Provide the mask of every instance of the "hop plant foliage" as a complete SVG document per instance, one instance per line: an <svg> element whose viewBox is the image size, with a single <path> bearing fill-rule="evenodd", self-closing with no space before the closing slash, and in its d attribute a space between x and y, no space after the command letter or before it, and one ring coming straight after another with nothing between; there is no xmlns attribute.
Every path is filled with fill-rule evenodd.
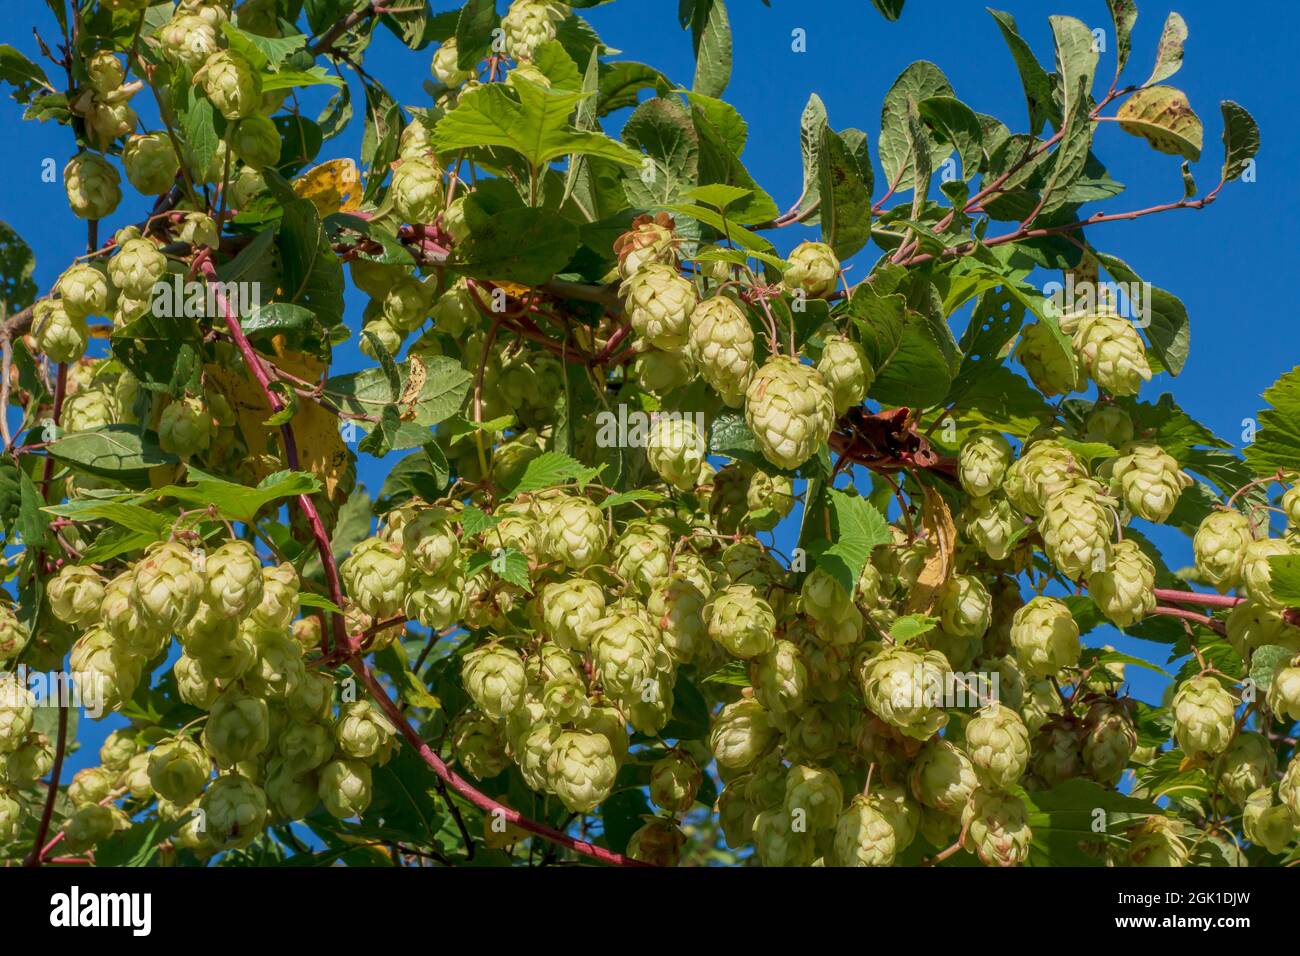
<svg viewBox="0 0 1300 956"><path fill-rule="evenodd" d="M732 46L725 17L710 19L693 91L601 43L577 6L551 0L473 1L446 16L368 4L324 27L292 0L116 2L78 8L67 91L11 46L5 65L27 114L63 126L62 216L87 234L22 302L23 264L0 263L7 400L0 515L8 550L0 611L0 862L16 863L60 833L66 852L173 865L314 860L294 834L306 825L330 861L521 865L536 859L669 866L710 860L771 866L1011 865L1202 865L1214 846L1256 865L1289 860L1300 828L1300 613L1294 561L1300 512L1293 375L1269 393L1276 407L1244 460L1155 389L1181 370L1188 338L1185 309L1164 291L1158 324L1135 322L1107 291L1064 305L1038 291L1060 269L1074 286L1137 278L1105 249L1107 222L1140 216L1111 195L1100 221L1077 212L1097 195L1101 125L1112 118L1162 152L1205 139L1199 117L1140 110L1153 89L1099 82L1089 24L1053 17L1054 57L1044 68L1000 15L1030 96L1031 125L974 111L928 61L911 65L885 97L878 141L812 98L802 121L804 196L787 214L744 167L744 121L724 97ZM93 766L55 774L68 750L24 680L33 667L68 673L87 719L114 722ZM1165 701L1135 701L1100 626L1177 646L1182 662ZM405 42L431 97L399 102L367 68L370 32L383 27ZM1225 180L1238 178L1259 147L1246 110L1225 102ZM1190 536L1194 567L1174 570L1145 534L1153 523ZM1082 842L1058 818L1122 803L1125 810ZM338 75L365 86L367 110L355 112ZM335 350L350 339L366 362L345 371ZM1132 18L1118 16L1115 46L1128 57ZM966 185L931 181L958 158ZM334 137L360 154L322 162ZM1219 187L1183 207L1231 200ZM301 104L333 95L314 121ZM1182 61L1176 30L1161 62ZM359 843L380 832L391 856Z"/></svg>

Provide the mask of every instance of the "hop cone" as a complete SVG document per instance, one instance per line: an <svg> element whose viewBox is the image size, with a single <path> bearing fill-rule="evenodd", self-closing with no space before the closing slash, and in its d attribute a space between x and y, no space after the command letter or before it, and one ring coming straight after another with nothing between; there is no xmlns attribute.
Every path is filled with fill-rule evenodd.
<svg viewBox="0 0 1300 956"><path fill-rule="evenodd" d="M1253 539L1249 522L1245 515L1235 510L1213 511L1202 521L1193 538L1193 548L1196 569L1201 579L1224 593L1240 584L1242 570L1248 547Z"/></svg>
<svg viewBox="0 0 1300 956"><path fill-rule="evenodd" d="M753 587L748 585L732 585L718 592L703 608L703 617L709 636L734 656L745 659L765 653L774 647L775 617L769 604L759 596Z"/></svg>
<svg viewBox="0 0 1300 956"><path fill-rule="evenodd" d="M1053 598L1040 596L1031 600L1015 613L1011 630L1011 640L1016 656L1029 675L1044 678L1051 676L1063 668L1076 664L1080 655L1079 629L1067 605Z"/></svg>
<svg viewBox="0 0 1300 956"><path fill-rule="evenodd" d="M834 335L827 338L816 368L832 393L835 414L837 418L850 408L862 404L875 377L875 372L861 345L843 335Z"/></svg>
<svg viewBox="0 0 1300 956"><path fill-rule="evenodd" d="M834 292L837 286L840 267L839 261L830 247L824 243L805 241L796 246L788 258L788 264L783 277L783 285L790 290L802 290L805 294L814 298L825 298Z"/></svg>
<svg viewBox="0 0 1300 956"><path fill-rule="evenodd" d="M754 373L754 335L744 311L732 300L720 294L700 302L692 312L688 338L691 357L706 383L713 388L727 405L738 409L744 402L747 388Z"/></svg>
<svg viewBox="0 0 1300 956"><path fill-rule="evenodd" d="M780 469L795 470L816 453L828 440L834 421L834 405L831 393L816 370L793 359L780 356L771 359L754 375L745 392L745 410L746 420L765 458Z"/></svg>
<svg viewBox="0 0 1300 956"><path fill-rule="evenodd" d="M1172 701L1173 735L1180 747L1188 756L1203 753L1213 756L1224 752L1231 741L1235 729L1234 722L1237 699L1213 677L1207 675L1189 679L1182 684Z"/></svg>
<svg viewBox="0 0 1300 956"><path fill-rule="evenodd" d="M1001 433L993 431L980 431L970 436L962 446L959 457L958 476L964 490L971 496L983 497L991 494L1000 487L1004 476L1014 457L1010 444Z"/></svg>
<svg viewBox="0 0 1300 956"><path fill-rule="evenodd" d="M1073 580L1082 580L1089 574L1109 568L1112 553L1110 535L1113 525L1112 516L1103 502L1100 485L1089 479L1079 479L1048 497L1039 526L1047 555L1060 571Z"/></svg>
<svg viewBox="0 0 1300 956"><path fill-rule="evenodd" d="M1172 512L1183 490L1192 484L1191 478L1181 471L1176 460L1169 455L1158 445L1151 443L1134 443L1127 446L1121 456L1112 464L1112 491L1124 501L1132 513L1148 521L1163 523Z"/></svg>
<svg viewBox="0 0 1300 956"><path fill-rule="evenodd" d="M1083 317L1074 332L1073 343L1081 369L1086 371L1100 387L1110 394L1120 397L1137 395L1143 382L1150 380L1152 374L1146 358L1145 347L1132 323L1116 315L1101 313Z"/></svg>
<svg viewBox="0 0 1300 956"><path fill-rule="evenodd" d="M965 848L969 851L975 853L984 865L1004 867L1019 865L1027 859L1032 835L1024 802L1017 796L981 788L975 791L962 814L962 825L966 832Z"/></svg>
<svg viewBox="0 0 1300 956"><path fill-rule="evenodd" d="M688 279L680 275L672 265L659 262L650 262L626 281L624 289L626 313L635 331L658 348L671 351L683 348L686 344L690 318L698 299L694 284Z"/></svg>
<svg viewBox="0 0 1300 956"><path fill-rule="evenodd" d="M1010 707L994 703L979 711L966 727L965 745L980 785L991 790L1008 790L1018 782L1027 767L1030 754L1029 732L1020 716Z"/></svg>
<svg viewBox="0 0 1300 956"><path fill-rule="evenodd" d="M1117 627L1127 628L1149 615L1157 605L1154 594L1155 576L1155 565L1134 541L1125 539L1117 542L1112 546L1111 561L1107 569L1092 573L1088 578L1088 594L1107 618Z"/></svg>

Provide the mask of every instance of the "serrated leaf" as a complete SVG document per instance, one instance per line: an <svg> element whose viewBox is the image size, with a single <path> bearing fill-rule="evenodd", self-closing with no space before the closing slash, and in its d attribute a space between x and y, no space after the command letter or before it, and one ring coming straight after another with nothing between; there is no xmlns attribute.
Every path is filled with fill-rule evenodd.
<svg viewBox="0 0 1300 956"><path fill-rule="evenodd" d="M834 519L835 535L834 541L817 559L817 565L835 576L848 594L855 593L858 581L873 549L890 541L889 525L883 515L866 499L834 489L828 489L828 503Z"/></svg>
<svg viewBox="0 0 1300 956"><path fill-rule="evenodd" d="M898 617L890 627L888 632L890 637L899 644L904 644L933 630L939 623L937 618L924 614L908 614Z"/></svg>
<svg viewBox="0 0 1300 956"><path fill-rule="evenodd" d="M1271 407L1258 413L1259 428L1254 441L1245 448L1244 456L1257 475L1264 477L1274 474L1277 470L1295 471L1300 460L1300 365L1282 376L1262 394Z"/></svg>
<svg viewBox="0 0 1300 956"><path fill-rule="evenodd" d="M1300 555L1283 555L1269 558L1270 576L1270 590L1275 600L1289 607L1300 607Z"/></svg>
<svg viewBox="0 0 1300 956"><path fill-rule="evenodd" d="M55 91L43 69L9 44L2 44L0 48L0 83L7 83L13 87L12 98L22 104L28 104L39 91L43 90Z"/></svg>
<svg viewBox="0 0 1300 956"><path fill-rule="evenodd" d="M135 500L142 502L168 497L190 504L215 507L222 516L234 521L250 522L261 508L274 501L287 497L315 493L321 490L321 483L315 476L305 472L281 471L268 476L252 488L210 475L190 465L186 473L192 483L188 485L168 485L151 491Z"/></svg>
<svg viewBox="0 0 1300 956"><path fill-rule="evenodd" d="M1264 695L1269 691L1273 679L1278 671L1289 666L1296 655L1294 650L1280 645L1265 645L1255 649L1251 656L1250 677L1256 685L1257 694Z"/></svg>
<svg viewBox="0 0 1300 956"><path fill-rule="evenodd" d="M471 505L464 508L459 514L459 518L464 534L468 536L478 535L499 523L501 519L496 516L487 514L480 509Z"/></svg>
<svg viewBox="0 0 1300 956"><path fill-rule="evenodd" d="M580 486L597 474L599 470L587 467L572 457L558 452L545 452L527 464L515 485L507 490L511 496L549 488L576 480Z"/></svg>

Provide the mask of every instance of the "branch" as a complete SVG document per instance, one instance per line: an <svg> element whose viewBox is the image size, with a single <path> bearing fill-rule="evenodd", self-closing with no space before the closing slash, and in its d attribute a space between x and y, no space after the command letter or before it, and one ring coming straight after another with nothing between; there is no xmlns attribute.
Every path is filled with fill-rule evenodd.
<svg viewBox="0 0 1300 956"><path fill-rule="evenodd" d="M232 339L261 388L273 413L283 411L283 400L272 390L267 370L245 335L233 309L225 298L217 281L217 272L208 254L200 254L198 268L210 283ZM337 607L342 608L344 604L341 582L329 538L318 510L308 494L299 494L296 500L309 524L325 572L331 599ZM279 427L288 467L295 471L301 470L296 441L290 424L286 422ZM331 613L331 623L336 648L351 647L342 613Z"/></svg>
<svg viewBox="0 0 1300 956"><path fill-rule="evenodd" d="M351 666L376 701L406 740L440 779L454 792L464 798L484 812L501 816L510 824L542 838L602 862L623 866L644 866L648 865L609 850L575 838L529 818L485 795L447 767L445 763L421 738L358 656L349 661Z"/></svg>
<svg viewBox="0 0 1300 956"><path fill-rule="evenodd" d="M377 0L372 0L366 5L333 24L318 40L307 48L312 55L317 55L331 52L334 43L339 37L362 21L378 14L381 3Z"/></svg>
<svg viewBox="0 0 1300 956"><path fill-rule="evenodd" d="M1185 609L1160 605L1153 610L1152 614L1173 617L1202 625L1226 637L1226 629L1223 623L1214 618Z"/></svg>

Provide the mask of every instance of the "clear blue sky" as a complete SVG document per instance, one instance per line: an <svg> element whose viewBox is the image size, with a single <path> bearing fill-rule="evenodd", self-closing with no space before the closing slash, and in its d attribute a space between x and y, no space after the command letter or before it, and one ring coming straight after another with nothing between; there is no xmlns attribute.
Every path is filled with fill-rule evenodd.
<svg viewBox="0 0 1300 956"><path fill-rule="evenodd" d="M1242 421L1259 410L1259 393L1296 362L1289 282L1293 269L1293 218L1300 206L1300 182L1283 169L1282 159L1300 152L1291 90L1298 84L1294 31L1284 28L1293 5L1285 0L1264 0L1236 9L1211 0L1182 0L1172 6L1185 16L1190 30L1186 64L1171 83L1184 89L1206 125L1206 155L1193 171L1206 190L1216 183L1221 160L1219 99L1235 99L1253 112L1264 134L1256 184L1234 184L1206 211L1176 213L1093 229L1092 242L1129 262L1146 280L1183 298L1192 320L1192 354L1177 384L1162 375L1143 392L1148 401L1171 389L1188 411L1230 441L1239 441ZM822 96L834 127L858 126L869 133L874 157L881 99L896 75L913 60L929 59L946 71L959 97L978 111L996 115L1017 131L1024 127L1025 109L1017 72L984 3L973 0L908 0L901 22L888 24L867 0L774 0L772 10L753 0L731 0L736 66L727 96L749 123L748 169L784 209L799 195L801 177L797 122L810 92ZM17 106L6 99L0 107L0 136L6 144L7 164L0 182L0 217L20 232L37 252L36 278L43 292L84 242L84 228L65 206L60 182L41 182L42 162L51 157L60 169L73 150L68 130L53 124L23 123ZM678 28L672 0L621 0L585 13L607 44L663 70L676 82L688 87L694 69L689 35ZM1113 124L1102 125L1094 147L1113 175L1130 188L1107 209L1138 208L1182 196L1177 160L1157 155ZM433 50L411 54L381 30L364 64L405 105L428 105L422 86ZM1104 0L1002 0L1043 62L1052 62L1048 14L1069 14L1110 30ZM42 0L8 0L6 40L33 58L39 54L29 27L35 23L50 42L58 34ZM1127 79L1137 83L1146 78L1169 0L1143 0ZM1089 643L1110 642L1163 663L1164 649L1097 631ZM1157 534L1173 568L1189 562L1191 549L1181 534ZM356 123L346 134L327 144L322 158L357 154L362 128ZM361 477L373 491L388 469L363 455ZM1136 694L1149 699L1158 696L1159 686L1130 668ZM364 362L350 344L339 351L337 368L343 372ZM775 238L785 247L816 233L795 227ZM315 93L303 98L305 115L313 116L325 98ZM807 53L790 51L795 29L806 30ZM143 199L111 225L142 218ZM362 300L350 292L350 318L359 317ZM1108 52L1099 73L1108 77L1115 61ZM434 0L435 11L455 4Z"/></svg>

